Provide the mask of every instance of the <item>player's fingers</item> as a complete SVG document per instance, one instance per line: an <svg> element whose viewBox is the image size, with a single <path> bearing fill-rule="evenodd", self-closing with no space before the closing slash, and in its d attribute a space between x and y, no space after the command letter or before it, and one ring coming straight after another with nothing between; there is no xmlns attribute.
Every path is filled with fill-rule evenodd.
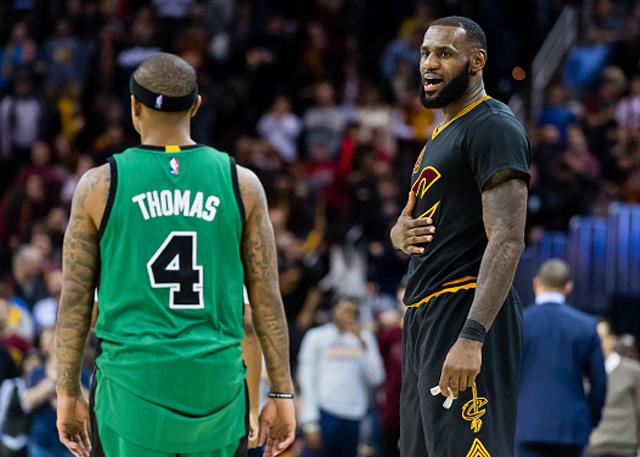
<svg viewBox="0 0 640 457"><path fill-rule="evenodd" d="M275 456L273 447L274 443L274 440L270 437L269 437L266 442L263 454L263 457L273 457Z"/></svg>
<svg viewBox="0 0 640 457"><path fill-rule="evenodd" d="M424 235L422 236L413 236L408 238L407 240L407 244L410 245L417 245L430 242L434 239L432 235Z"/></svg>
<svg viewBox="0 0 640 457"><path fill-rule="evenodd" d="M405 252L407 254L420 254L424 252L424 248L422 247L412 246L408 246L404 248L403 247L403 252Z"/></svg>
<svg viewBox="0 0 640 457"><path fill-rule="evenodd" d="M409 236L416 236L431 235L435 233L435 227L431 226L422 226L415 228L411 229L407 232Z"/></svg>
<svg viewBox="0 0 640 457"><path fill-rule="evenodd" d="M470 388L471 387L475 384L477 376L480 373L470 373L469 376L469 380L468 384Z"/></svg>
<svg viewBox="0 0 640 457"><path fill-rule="evenodd" d="M250 432L248 436L248 438L247 445L249 449L253 449L258 447L259 446L258 441L258 435L254 433Z"/></svg>
<svg viewBox="0 0 640 457"><path fill-rule="evenodd" d="M415 219L410 220L412 221L407 222L407 225L411 228L430 226L433 226L433 220L430 218L419 218Z"/></svg>
<svg viewBox="0 0 640 457"><path fill-rule="evenodd" d="M459 394L460 379L459 375L455 374L449 378L448 387L448 391L450 396L457 398Z"/></svg>
<svg viewBox="0 0 640 457"><path fill-rule="evenodd" d="M91 452L92 447L91 440L89 423L85 421L84 426L84 427L81 433L81 436L84 444L89 453Z"/></svg>
<svg viewBox="0 0 640 457"><path fill-rule="evenodd" d="M293 442L295 438L295 431L291 429L283 438L282 436L276 446L276 450L279 454L285 451Z"/></svg>
<svg viewBox="0 0 640 457"><path fill-rule="evenodd" d="M445 365L442 370L441 375L439 382L439 387L442 395L447 396L448 396L448 381L451 375L447 367Z"/></svg>
<svg viewBox="0 0 640 457"><path fill-rule="evenodd" d="M76 457L84 457L81 453L77 444L73 441L69 439L67 439L64 443L68 450Z"/></svg>
<svg viewBox="0 0 640 457"><path fill-rule="evenodd" d="M259 446L263 446L265 443L267 439L268 433L268 424L265 420L260 420L259 427L258 438L258 442Z"/></svg>
<svg viewBox="0 0 640 457"><path fill-rule="evenodd" d="M468 384L469 380L468 382L469 377L468 374L464 374L460 376L459 391L462 392L466 391Z"/></svg>
<svg viewBox="0 0 640 457"><path fill-rule="evenodd" d="M416 194L412 191L410 191L408 195L408 199L406 204L402 211L403 216L404 215L411 215L412 212L415 206L416 198Z"/></svg>
<svg viewBox="0 0 640 457"><path fill-rule="evenodd" d="M74 437L74 441L77 445L78 450L81 457L89 457L89 451L86 447L84 443L83 439L80 433L79 433Z"/></svg>

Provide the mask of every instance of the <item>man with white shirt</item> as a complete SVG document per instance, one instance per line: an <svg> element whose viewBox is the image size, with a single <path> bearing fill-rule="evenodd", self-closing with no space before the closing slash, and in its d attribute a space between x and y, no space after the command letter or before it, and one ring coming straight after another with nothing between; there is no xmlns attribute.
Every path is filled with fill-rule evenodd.
<svg viewBox="0 0 640 457"><path fill-rule="evenodd" d="M568 265L561 260L553 259L542 264L532 284L536 295L535 304L524 310L524 338L521 385L518 398L518 409L516 427L516 457L580 457L593 427L598 426L606 394L606 376L602 352L594 318L568 305L565 297L570 294L573 286ZM585 389L584 379L588 381L589 388Z"/></svg>
<svg viewBox="0 0 640 457"><path fill-rule="evenodd" d="M369 408L370 389L384 382L384 369L375 338L370 332L360 329L358 322L358 302L348 299L341 299L334 307L332 313L333 321L309 331L303 339L299 355L298 377L302 398L300 418L306 438L306 447L304 456L341 457L356 457L359 437L360 423Z"/></svg>
<svg viewBox="0 0 640 457"><path fill-rule="evenodd" d="M587 456L592 457L629 457L640 455L640 365L637 361L623 357L616 351L617 338L609 321L602 319L597 323L597 330L600 337L605 358L605 366L608 378L608 389L607 398L601 422L591 435Z"/></svg>

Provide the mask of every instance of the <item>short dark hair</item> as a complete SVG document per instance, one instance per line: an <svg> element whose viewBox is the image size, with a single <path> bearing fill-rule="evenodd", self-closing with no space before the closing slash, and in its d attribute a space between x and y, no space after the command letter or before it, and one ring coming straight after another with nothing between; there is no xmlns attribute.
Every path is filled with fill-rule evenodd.
<svg viewBox="0 0 640 457"><path fill-rule="evenodd" d="M432 22L428 27L437 26L447 26L463 28L466 32L466 39L471 42L475 43L482 49L487 50L487 42L485 33L478 23L466 17L458 16L450 16L438 19Z"/></svg>
<svg viewBox="0 0 640 457"><path fill-rule="evenodd" d="M192 92L197 84L196 73L193 67L183 59L176 55L168 53L158 53L144 60L133 73L133 77L138 84L153 92L167 96L183 96Z"/></svg>
<svg viewBox="0 0 640 457"><path fill-rule="evenodd" d="M536 276L545 287L556 289L563 289L567 283L571 280L570 275L570 269L568 264L562 260L554 258L546 261L541 265L536 275Z"/></svg>

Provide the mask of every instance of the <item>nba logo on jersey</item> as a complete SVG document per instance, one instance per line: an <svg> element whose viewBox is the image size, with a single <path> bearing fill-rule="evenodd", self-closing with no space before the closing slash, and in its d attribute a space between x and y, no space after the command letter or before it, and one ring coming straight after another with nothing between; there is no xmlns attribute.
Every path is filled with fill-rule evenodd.
<svg viewBox="0 0 640 457"><path fill-rule="evenodd" d="M157 109L161 109L162 107L163 99L163 95L161 94L159 95L158 95L155 101L155 108Z"/></svg>
<svg viewBox="0 0 640 457"><path fill-rule="evenodd" d="M170 166L170 173L174 175L178 175L180 170L179 169L179 163L177 158L173 157L172 156L169 162Z"/></svg>

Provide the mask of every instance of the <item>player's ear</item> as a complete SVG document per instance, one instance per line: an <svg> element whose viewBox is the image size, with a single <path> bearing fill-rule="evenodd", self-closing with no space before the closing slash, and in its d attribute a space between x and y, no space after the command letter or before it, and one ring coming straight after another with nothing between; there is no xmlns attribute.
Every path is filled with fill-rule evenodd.
<svg viewBox="0 0 640 457"><path fill-rule="evenodd" d="M202 96L198 95L195 102L189 111L189 114L192 119L197 113L202 103Z"/></svg>
<svg viewBox="0 0 640 457"><path fill-rule="evenodd" d="M472 52L469 61L470 71L473 75L479 72L485 67L487 60L487 52L483 49L477 49Z"/></svg>
<svg viewBox="0 0 640 457"><path fill-rule="evenodd" d="M141 111L141 104L132 94L130 98L131 117L134 128L139 134L140 132L139 122Z"/></svg>
<svg viewBox="0 0 640 457"><path fill-rule="evenodd" d="M574 286L574 285L573 281L568 281L563 288L563 292L565 296L569 296L573 290Z"/></svg>
<svg viewBox="0 0 640 457"><path fill-rule="evenodd" d="M140 116L141 110L141 103L132 95L130 96L131 110L132 118L137 118Z"/></svg>

